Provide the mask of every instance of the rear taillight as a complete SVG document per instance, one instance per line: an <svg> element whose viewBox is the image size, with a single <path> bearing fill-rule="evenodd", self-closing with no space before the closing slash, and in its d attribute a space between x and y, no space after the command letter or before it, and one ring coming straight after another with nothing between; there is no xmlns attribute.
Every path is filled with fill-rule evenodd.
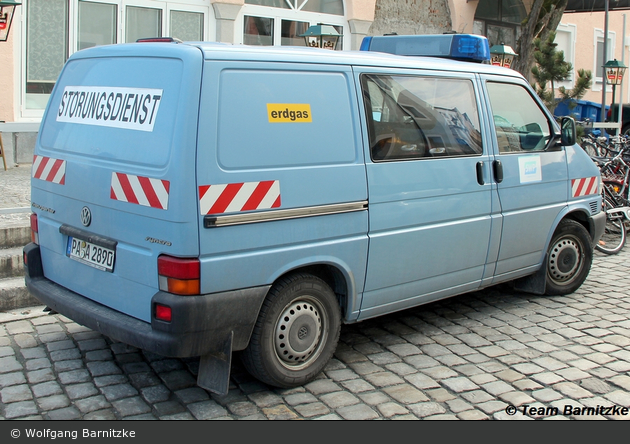
<svg viewBox="0 0 630 444"><path fill-rule="evenodd" d="M158 256L158 268L159 286L160 290L179 295L198 295L200 292L200 263L198 258L178 258L164 255Z"/></svg>
<svg viewBox="0 0 630 444"><path fill-rule="evenodd" d="M30 216L31 241L36 244L39 244L38 233L38 225L37 214L33 213Z"/></svg>

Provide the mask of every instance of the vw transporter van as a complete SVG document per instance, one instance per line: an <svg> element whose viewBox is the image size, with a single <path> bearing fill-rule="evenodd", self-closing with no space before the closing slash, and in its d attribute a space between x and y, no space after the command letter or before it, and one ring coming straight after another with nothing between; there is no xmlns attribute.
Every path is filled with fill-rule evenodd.
<svg viewBox="0 0 630 444"><path fill-rule="evenodd" d="M575 122L565 117L559 125L518 72L477 62L489 44L479 36L453 35L445 53L432 57L399 55L413 45L413 37L401 42L398 55L370 50L339 52L309 48L252 47L211 43L145 42L95 47L72 54L59 76L42 120L32 167L32 242L24 248L26 283L30 292L46 306L113 339L167 357L200 357L198 385L216 393L227 393L233 352L239 352L246 368L258 379L277 388L301 385L315 378L334 354L341 326L509 281L517 288L537 294L562 295L576 291L589 274L593 246L603 232L599 170L575 141Z"/></svg>

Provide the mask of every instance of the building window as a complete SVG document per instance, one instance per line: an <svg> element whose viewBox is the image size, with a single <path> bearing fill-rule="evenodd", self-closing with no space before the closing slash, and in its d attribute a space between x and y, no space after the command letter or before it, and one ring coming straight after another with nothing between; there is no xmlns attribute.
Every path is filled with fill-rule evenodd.
<svg viewBox="0 0 630 444"><path fill-rule="evenodd" d="M51 92L65 62L68 56L68 0L29 0L26 4L27 8L26 47L26 76L25 109L43 109L46 105Z"/></svg>
<svg viewBox="0 0 630 444"><path fill-rule="evenodd" d="M612 60L614 58L615 48L615 33L611 31L608 32L608 38L606 52L606 56L604 59L604 35L603 31L599 29L595 29L594 34L595 45L594 66L593 73L594 71L594 80L592 89L601 91L603 82L603 66L608 60Z"/></svg>
<svg viewBox="0 0 630 444"><path fill-rule="evenodd" d="M117 10L117 5L104 3L97 3L85 1L79 1L78 6L78 42L77 46L78 50L96 46L116 43L116 38L117 28L116 24Z"/></svg>
<svg viewBox="0 0 630 444"><path fill-rule="evenodd" d="M516 24L521 24L522 20L527 16L522 0L503 0L499 1L493 0L480 0L475 13L475 18L511 23Z"/></svg>
<svg viewBox="0 0 630 444"><path fill-rule="evenodd" d="M340 15L344 15L343 0L245 0L245 4L257 5L262 6L303 11L328 14Z"/></svg>
<svg viewBox="0 0 630 444"><path fill-rule="evenodd" d="M134 42L140 38L161 37L162 35L162 9L128 6L126 12L126 42Z"/></svg>
<svg viewBox="0 0 630 444"><path fill-rule="evenodd" d="M134 42L139 38L147 37L170 36L186 41L203 41L214 33L214 22L209 19L212 15L209 7L200 5L204 0L190 0L186 5L183 1L147 0L29 0L23 3L25 8L23 34L25 43L22 54L21 103L21 117L40 117L47 103L55 83L67 59L73 52L96 46L126 42Z"/></svg>
<svg viewBox="0 0 630 444"><path fill-rule="evenodd" d="M199 41L203 40L204 32L204 15L201 13L180 11L176 10L171 10L170 17L170 36L183 41Z"/></svg>
<svg viewBox="0 0 630 444"><path fill-rule="evenodd" d="M304 38L299 35L305 33L309 26L317 24L331 25L343 36L345 23L343 4L343 0L245 0L245 4L241 11L243 21L237 20L237 25L243 24L243 30L236 29L236 38L234 43L241 43L249 45L305 46ZM343 37L337 45L337 50L343 49Z"/></svg>
<svg viewBox="0 0 630 444"><path fill-rule="evenodd" d="M344 15L343 3L339 0L308 0L306 3L299 0L294 3L303 3L300 10L311 12L316 12L328 14L340 15Z"/></svg>
<svg viewBox="0 0 630 444"><path fill-rule="evenodd" d="M601 83L604 76L604 65L608 60L612 60L615 52L615 38L614 32L608 31L608 41L606 45L606 56L604 59L604 34L601 30L597 29L595 31L595 82Z"/></svg>
<svg viewBox="0 0 630 444"><path fill-rule="evenodd" d="M270 7L279 8L289 9L292 7L284 0L245 0L245 3L248 4Z"/></svg>
<svg viewBox="0 0 630 444"><path fill-rule="evenodd" d="M273 38L274 18L262 17L244 16L244 34L243 43L247 45L272 46L273 44Z"/></svg>
<svg viewBox="0 0 630 444"><path fill-rule="evenodd" d="M282 20L281 41L281 45L286 46L305 46L305 42L304 37L299 36L305 33L310 25L308 22L303 22L288 20Z"/></svg>
<svg viewBox="0 0 630 444"><path fill-rule="evenodd" d="M475 12L475 20L473 26L473 32L487 37L491 46L498 44L505 44L514 48L520 35L520 25L527 16L526 10L523 4L522 0L480 0Z"/></svg>
<svg viewBox="0 0 630 444"><path fill-rule="evenodd" d="M554 43L558 44L556 50L563 52L565 61L572 64L575 68L575 56L574 51L575 45L576 25L566 24L560 23L557 28ZM574 85L574 73L572 69L570 73L570 77L565 81L557 83L556 86L563 86L566 88L572 88Z"/></svg>

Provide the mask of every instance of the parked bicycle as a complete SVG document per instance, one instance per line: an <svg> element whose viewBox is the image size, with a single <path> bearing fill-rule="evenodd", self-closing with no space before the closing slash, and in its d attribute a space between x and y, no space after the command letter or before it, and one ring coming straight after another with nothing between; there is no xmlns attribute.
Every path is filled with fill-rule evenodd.
<svg viewBox="0 0 630 444"><path fill-rule="evenodd" d="M630 173L630 143L625 143L613 157L592 156L593 161L599 166L602 179L602 201L603 209L606 213L606 225L604 234L595 248L606 254L616 254L625 246L628 226L630 226L630 203L628 199L628 193ZM609 146L609 153L616 152Z"/></svg>
<svg viewBox="0 0 630 444"><path fill-rule="evenodd" d="M630 137L623 135L606 137L597 135L593 133L588 133L581 138L580 145L589 156L594 157L612 157L625 148L630 142Z"/></svg>

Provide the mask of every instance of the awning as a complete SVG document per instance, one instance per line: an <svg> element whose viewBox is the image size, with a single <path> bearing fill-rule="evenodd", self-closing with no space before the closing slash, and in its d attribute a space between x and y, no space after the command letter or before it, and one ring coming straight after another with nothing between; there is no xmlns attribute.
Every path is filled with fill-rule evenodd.
<svg viewBox="0 0 630 444"><path fill-rule="evenodd" d="M577 12L604 12L606 0L569 0L564 12L566 13ZM609 11L618 10L630 10L630 0L608 0L609 5L608 7Z"/></svg>

